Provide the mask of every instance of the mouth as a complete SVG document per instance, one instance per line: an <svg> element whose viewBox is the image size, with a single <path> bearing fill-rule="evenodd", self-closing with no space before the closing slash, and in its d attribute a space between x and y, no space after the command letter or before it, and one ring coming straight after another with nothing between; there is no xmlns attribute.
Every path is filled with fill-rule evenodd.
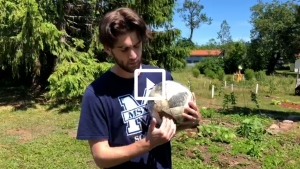
<svg viewBox="0 0 300 169"><path fill-rule="evenodd" d="M129 65L134 66L136 66L138 63L138 61L134 61L136 62L130 62Z"/></svg>

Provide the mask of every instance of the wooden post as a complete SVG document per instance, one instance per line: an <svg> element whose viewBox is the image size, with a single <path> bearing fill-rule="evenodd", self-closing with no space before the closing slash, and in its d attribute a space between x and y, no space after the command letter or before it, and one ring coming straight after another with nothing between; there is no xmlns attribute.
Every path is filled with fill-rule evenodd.
<svg viewBox="0 0 300 169"><path fill-rule="evenodd" d="M212 98L214 98L214 85L212 85Z"/></svg>
<svg viewBox="0 0 300 169"><path fill-rule="evenodd" d="M258 84L256 84L256 95L258 92Z"/></svg>

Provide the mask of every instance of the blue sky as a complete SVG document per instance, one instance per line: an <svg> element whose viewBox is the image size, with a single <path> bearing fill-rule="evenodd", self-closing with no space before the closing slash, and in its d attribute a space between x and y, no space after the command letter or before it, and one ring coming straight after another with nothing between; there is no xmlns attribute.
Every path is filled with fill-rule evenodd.
<svg viewBox="0 0 300 169"><path fill-rule="evenodd" d="M201 25L199 29L194 30L193 39L192 37L193 42L199 44L199 45L207 43L209 39L213 38L218 41L217 37L217 33L220 29L221 24L223 20L227 20L227 22L230 26L230 32L233 40L237 40L242 39L246 41L250 40L250 31L252 27L249 23L250 18L251 14L250 9L253 5L257 4L257 0L201 0L200 2L204 7L203 12L208 16L213 19L211 25ZM190 31L185 25L177 12L174 16L173 24L175 28L181 29L183 37L189 37ZM263 2L272 2L272 0L263 0ZM181 7L184 0L179 0ZM279 0L284 2L287 0Z"/></svg>

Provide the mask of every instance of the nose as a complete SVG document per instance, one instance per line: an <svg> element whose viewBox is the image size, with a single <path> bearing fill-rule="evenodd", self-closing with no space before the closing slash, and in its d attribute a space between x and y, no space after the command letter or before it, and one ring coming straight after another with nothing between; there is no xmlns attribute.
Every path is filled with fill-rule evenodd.
<svg viewBox="0 0 300 169"><path fill-rule="evenodd" d="M129 59L136 59L137 55L135 51L132 49L131 49L129 53Z"/></svg>

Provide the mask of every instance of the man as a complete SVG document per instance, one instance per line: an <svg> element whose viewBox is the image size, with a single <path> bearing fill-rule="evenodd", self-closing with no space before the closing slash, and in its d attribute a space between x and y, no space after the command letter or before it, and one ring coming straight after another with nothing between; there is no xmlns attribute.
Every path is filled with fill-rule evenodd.
<svg viewBox="0 0 300 169"><path fill-rule="evenodd" d="M171 155L171 148L170 141L176 131L176 127L172 119L164 118L160 128L155 128L156 120L151 118L148 113L143 107L145 101L138 101L134 99L134 71L139 68L146 69L156 69L156 67L141 64L142 46L147 39L151 37L151 33L143 20L135 12L128 8L119 8L105 15L100 24L100 41L103 45L105 50L115 61L115 65L108 71L88 86L84 93L78 130L77 139L84 140L88 140L95 163L101 168L138 169L168 169L172 168ZM140 73L138 82L139 84L138 90L139 95L144 95L149 92L146 87L146 77L156 84L161 82L162 76L154 73ZM183 116L190 120L186 128L190 128L192 124L198 124L200 119L200 114L196 105L190 103L191 108L187 107ZM166 71L166 80L173 80L171 74ZM193 115L187 115L188 113Z"/></svg>

